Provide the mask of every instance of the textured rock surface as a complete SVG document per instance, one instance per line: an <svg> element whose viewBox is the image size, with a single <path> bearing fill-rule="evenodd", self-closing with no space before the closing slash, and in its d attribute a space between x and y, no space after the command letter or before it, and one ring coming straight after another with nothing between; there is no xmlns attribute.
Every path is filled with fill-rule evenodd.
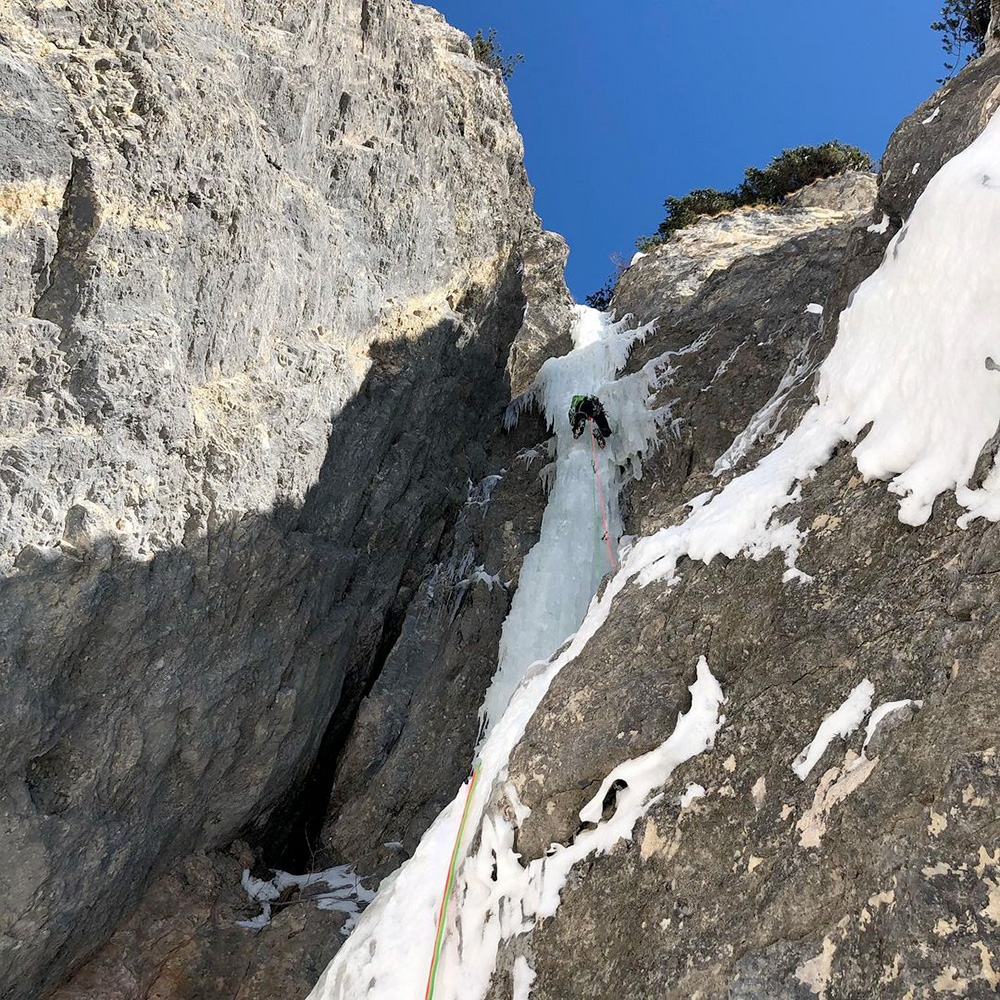
<svg viewBox="0 0 1000 1000"><path fill-rule="evenodd" d="M281 908L274 911L270 927L256 933L235 924L259 915L260 907L250 903L240 886L242 866L249 859L220 854L194 854L154 882L137 911L124 922L98 956L52 995L52 1000L132 1000L137 997L182 1000L269 1000L274 997L305 997L340 940L345 915L319 910L307 893L291 893Z"/></svg>
<svg viewBox="0 0 1000 1000"><path fill-rule="evenodd" d="M0 892L0 995L40 997L110 933L158 872L189 851L226 844L241 829L260 833L276 803L285 802L274 827L286 832L320 744L345 737L355 710L397 637L408 603L434 565L447 560L467 487L504 463L487 451L509 396L509 350L523 323L524 348L510 363L528 374L563 331L560 241L540 234L505 91L496 74L474 62L468 40L432 11L398 0L266 3L0 2L0 556L0 685L6 695L0 721Z"/></svg>
<svg viewBox="0 0 1000 1000"><path fill-rule="evenodd" d="M522 250L525 292L527 303L523 325L513 346L510 360L511 396L518 396L529 388L545 358L565 354L573 347L570 335L572 301L565 284L564 271L569 249L562 237L542 230Z"/></svg>
<svg viewBox="0 0 1000 1000"><path fill-rule="evenodd" d="M797 208L823 208L856 216L864 215L870 211L877 192L877 178L875 174L858 171L848 171L831 177L822 178L799 190L788 195L783 202L785 206Z"/></svg>
<svg viewBox="0 0 1000 1000"><path fill-rule="evenodd" d="M836 192L843 195L849 208L831 208L829 203L837 194L819 195L814 200L823 204L791 209L745 208L700 221L696 225L680 230L667 242L657 246L624 272L617 285L611 308L620 314L637 309L636 315L658 318L665 324L688 306L703 284L713 273L725 270L738 260L754 254L765 254L799 236L805 236L827 227L838 227L869 210L874 196L874 184L867 174L847 174Z"/></svg>
<svg viewBox="0 0 1000 1000"><path fill-rule="evenodd" d="M381 875L398 866L402 855L409 854L467 775L479 730L477 711L496 668L500 633L524 556L537 540L546 496L538 472L545 463L516 457L516 445L534 443L545 433L535 420L525 419L509 440L505 466L471 488L447 555L424 581L409 606L399 639L362 707L340 760L323 838L324 845L363 872Z"/></svg>
<svg viewBox="0 0 1000 1000"><path fill-rule="evenodd" d="M148 555L232 512L269 509L276 499L297 502L320 470L333 412L358 388L369 363L364 354L378 323L390 323L414 296L440 295L424 305L425 316L478 271L497 272L530 218L530 192L523 170L521 144L502 85L470 57L469 42L433 12L410 4L341 1L320 11L302 3L189 5L5 3L2 126L5 136L0 195L5 336L3 465L6 485L2 548L6 566L25 543L58 544L66 510L80 496L110 507L129 551Z"/></svg>
<svg viewBox="0 0 1000 1000"><path fill-rule="evenodd" d="M658 527L672 506L716 485L711 475L718 462L721 473L744 468L747 460L772 444L788 401L810 381L818 342L822 339L822 308L840 272L848 243L858 238L857 212L826 209L757 209L703 221L681 233L686 239L668 242L624 273L611 306L644 322L658 320L657 334L634 351L627 370L636 370L667 352L676 352L661 367L677 369L658 392L657 405L671 405L679 439L644 462L645 474L630 490L634 532L644 534ZM875 196L868 175L854 174L836 187L856 206L867 191L869 213ZM732 447L738 435L750 426L741 447ZM748 234L744 244L734 237L740 232Z"/></svg>
<svg viewBox="0 0 1000 1000"><path fill-rule="evenodd" d="M662 744L687 706L697 658L704 655L726 694L725 721L713 749L680 766L628 842L582 866L563 891L559 912L509 948L500 965L509 969L514 954L528 954L537 973L532 998L803 998L989 997L1000 987L1000 794L996 721L988 696L999 680L996 566L1000 529L980 521L964 533L956 528L957 508L942 499L930 524L916 531L898 522L896 501L881 483L863 483L845 447L802 489L802 500L782 513L810 530L797 564L814 582L784 584L781 557L680 564L681 583L624 590L606 624L552 685L511 762L511 776L529 815L518 831L517 848L526 859L541 857L551 842L569 843L580 828L579 812L614 766ZM831 228L739 262L709 278L683 308L668 311L642 291L639 272L620 288L615 305L644 319L667 312L649 356L690 343L696 328L709 335L693 351L670 359L682 426L680 439L633 493L635 527L645 533L683 518L682 500L714 484L710 472L738 428L719 433L716 394L725 395L732 412L765 408L790 357L816 365L831 347L839 311L857 282L871 272L922 188L912 165L945 162L976 134L1000 69L994 56L976 64L901 127L891 142L875 214L852 230ZM862 756L865 731L834 741L803 781L790 767L822 722L865 677L874 685L874 705L912 698L923 702L886 716ZM824 270L833 283L810 333L793 316ZM791 387L772 432L793 427L811 394L808 377ZM739 357L761 339L774 352L740 371ZM717 328L705 326L726 293L733 289L733 309ZM509 974L499 974L493 999L512 997ZM680 796L693 781L708 794L682 805ZM640 261L632 271L659 267L655 259ZM936 105L943 109L933 124L922 125Z"/></svg>
<svg viewBox="0 0 1000 1000"><path fill-rule="evenodd" d="M988 53L993 53L1000 45L1000 0L991 0L991 18L987 34L986 45L986 49Z"/></svg>

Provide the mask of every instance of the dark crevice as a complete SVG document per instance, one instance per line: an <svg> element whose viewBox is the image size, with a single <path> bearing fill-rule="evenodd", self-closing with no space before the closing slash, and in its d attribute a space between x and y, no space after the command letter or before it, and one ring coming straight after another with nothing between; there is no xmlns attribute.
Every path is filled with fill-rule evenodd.
<svg viewBox="0 0 1000 1000"><path fill-rule="evenodd" d="M434 564L446 560L466 497L465 485L473 470L462 469L462 451L470 442L483 442L495 431L510 393L503 366L525 308L516 257L511 258L497 288L471 287L455 310L466 319L460 326L448 320L423 333L418 346L406 337L374 343L369 352L374 363L355 402L366 423L372 410L382 415L378 429L354 427L351 417L341 419L319 481L300 509L276 511L275 520L312 548L335 527L338 535L346 529L346 548L331 551L353 553L354 569L343 581L343 601L349 600L359 609L352 623L348 666L339 701L329 716L319 747L301 778L291 783L276 805L239 831L268 866L299 873L344 861L323 848L323 826L329 815L341 757L353 731L362 704L380 678L400 638L423 579ZM397 563L392 594L376 598L372 569L380 560ZM450 484L443 481L443 462L453 465ZM345 466L359 469L348 482L341 472ZM403 508L409 514L402 523L393 520ZM366 623L380 615L376 628ZM451 442L442 449L437 437Z"/></svg>
<svg viewBox="0 0 1000 1000"><path fill-rule="evenodd" d="M415 557L401 577L394 596L385 613L377 648L368 670L354 682L349 678L345 683L346 699L339 704L327 727L314 760L302 782L291 789L283 801L272 812L263 829L245 831L244 837L260 847L264 863L271 868L300 873L326 866L327 862L341 861L327 857L322 848L322 830L331 798L340 756L350 736L362 705L381 675L388 659L402 634L403 627L417 590L407 584L422 575L428 566ZM452 510L443 537L449 539L459 515L458 508Z"/></svg>
<svg viewBox="0 0 1000 1000"><path fill-rule="evenodd" d="M371 27L371 17L370 0L362 0L361 9L360 21L362 48L362 52L365 52L367 40L369 36Z"/></svg>

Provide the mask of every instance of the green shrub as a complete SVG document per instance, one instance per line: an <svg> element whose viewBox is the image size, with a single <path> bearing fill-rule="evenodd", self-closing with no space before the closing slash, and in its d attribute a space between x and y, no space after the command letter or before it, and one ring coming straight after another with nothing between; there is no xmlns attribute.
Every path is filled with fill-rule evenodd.
<svg viewBox="0 0 1000 1000"><path fill-rule="evenodd" d="M613 274L598 291L585 297L585 303L592 308L597 309L603 312L607 311L617 284L618 276Z"/></svg>
<svg viewBox="0 0 1000 1000"><path fill-rule="evenodd" d="M869 155L856 147L833 141L817 146L802 146L784 151L772 160L769 166L763 169L750 167L745 171L744 180L737 192L739 204L779 203L789 194L818 180L850 170L871 170L873 165Z"/></svg>
<svg viewBox="0 0 1000 1000"><path fill-rule="evenodd" d="M990 21L991 11L991 0L945 0L940 19L930 26L942 34L942 46L950 60L945 63L949 78L959 66L964 53L967 61L982 54L985 46L985 40ZM947 79L939 79L938 83L944 83Z"/></svg>
<svg viewBox="0 0 1000 1000"><path fill-rule="evenodd" d="M784 151L765 168L747 167L742 184L734 190L724 191L708 188L695 190L680 198L669 196L663 204L668 213L654 235L641 237L636 244L639 249L645 251L667 240L676 231L691 225L702 217L716 215L745 205L779 203L789 194L817 180L849 170L870 170L874 167L871 157L860 149L835 140L818 146L803 146Z"/></svg>
<svg viewBox="0 0 1000 1000"><path fill-rule="evenodd" d="M608 310L610 303L618 282L627 269L626 261L617 253L613 253L610 258L615 270L602 287L596 292L585 297L585 304L603 312Z"/></svg>
<svg viewBox="0 0 1000 1000"><path fill-rule="evenodd" d="M694 190L682 198L669 197L663 202L668 214L657 230L656 238L660 243L677 230L692 225L699 217L716 215L736 208L740 203L735 191L720 191L710 188Z"/></svg>
<svg viewBox="0 0 1000 1000"><path fill-rule="evenodd" d="M524 54L517 54L505 55L498 39L496 29L491 27L485 37L482 30L478 30L472 41L474 55L477 60L493 69L499 71L504 82L509 81L518 65L524 61Z"/></svg>

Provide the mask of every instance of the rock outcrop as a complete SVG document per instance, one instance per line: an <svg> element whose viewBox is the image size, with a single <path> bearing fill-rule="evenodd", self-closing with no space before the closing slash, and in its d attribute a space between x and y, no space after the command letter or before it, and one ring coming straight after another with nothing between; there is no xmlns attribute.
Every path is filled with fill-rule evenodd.
<svg viewBox="0 0 1000 1000"><path fill-rule="evenodd" d="M899 522L896 500L880 482L864 483L846 446L823 466L781 518L808 530L796 565L812 579L787 582L781 555L681 563L678 582L628 586L605 624L553 683L509 764L519 812L515 848L524 863L544 856L550 843L570 844L581 830L580 811L617 765L660 746L673 731L703 654L725 693L725 720L712 749L679 767L634 831L609 854L592 857L568 880L557 914L505 948L491 997L510 999L514 959L526 955L537 975L530 995L537 1000L580 998L856 998L995 995L1000 982L997 729L989 695L1000 680L996 574L999 528L981 521L960 532L954 501L939 500L932 522L916 531ZM974 139L994 105L1000 62L995 54L977 62L900 126L889 146L874 213L788 238L767 251L738 255L690 288L672 283L683 244L638 261L620 283L612 306L643 321L665 317L633 365L672 351L662 402L674 399L679 435L631 492L633 526L638 535L684 520L684 502L737 474L797 423L812 397L811 374L828 353L850 291L874 269L935 169ZM864 682L887 711L846 739L835 738L812 769L801 775L792 766L829 714ZM699 225L717 233L718 219Z"/></svg>
<svg viewBox="0 0 1000 1000"><path fill-rule="evenodd" d="M991 0L991 16L988 28L986 42L986 52L991 53L995 51L1000 44L1000 0Z"/></svg>
<svg viewBox="0 0 1000 1000"><path fill-rule="evenodd" d="M244 865L252 862L239 842L231 852L190 855L152 883L137 911L124 920L107 945L68 982L51 994L52 1000L131 1000L136 997L183 998L202 1000L267 1000L271 998L305 996L322 970L326 957L335 950L345 915L322 911L308 894L290 896L283 907L276 909L266 930L255 933L237 924L261 910L251 906L239 883Z"/></svg>
<svg viewBox="0 0 1000 1000"><path fill-rule="evenodd" d="M0 995L17 1000L44 996L135 907L152 879L189 853L223 846L238 834L285 845L303 810L300 792L330 786L333 761L359 705L400 636L407 642L410 601L470 537L455 538L469 487L508 467L519 444L498 434L511 383L528 378L569 327L560 240L540 233L506 92L497 74L474 61L468 39L431 10L400 0L187 4L81 0L70 4L0 3L0 481L0 688L0 839L1 843ZM507 581L531 529L496 564ZM209 996L196 982L160 996ZM501 588L483 630L503 619ZM419 650L407 654L407 670L421 670ZM466 694L475 708L481 665ZM458 759L441 763L450 781Z"/></svg>

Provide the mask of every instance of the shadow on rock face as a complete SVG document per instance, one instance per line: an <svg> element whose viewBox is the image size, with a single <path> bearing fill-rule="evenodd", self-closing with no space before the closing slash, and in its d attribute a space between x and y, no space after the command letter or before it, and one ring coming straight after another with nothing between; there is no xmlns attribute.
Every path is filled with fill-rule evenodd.
<svg viewBox="0 0 1000 1000"><path fill-rule="evenodd" d="M412 337L380 342L371 348L372 368L359 392L334 419L322 473L302 504L191 527L187 545L159 552L148 562L132 561L101 528L100 512L82 504L62 550L25 550L13 575L0 582L0 685L5 694L0 731L5 859L0 878L6 906L0 921L0 994L17 999L41 996L108 935L159 871L184 852L225 843L241 830L262 830L279 804L266 833L282 849L289 828L305 818L290 802L306 787L318 795L317 777L305 779L333 717L324 753L332 759L401 625L407 601L435 561L464 499L466 483L487 473L488 458L481 444L496 430L510 390L501 372L523 308L515 266L509 266L498 299L479 293L462 303L467 323L445 320Z"/></svg>

